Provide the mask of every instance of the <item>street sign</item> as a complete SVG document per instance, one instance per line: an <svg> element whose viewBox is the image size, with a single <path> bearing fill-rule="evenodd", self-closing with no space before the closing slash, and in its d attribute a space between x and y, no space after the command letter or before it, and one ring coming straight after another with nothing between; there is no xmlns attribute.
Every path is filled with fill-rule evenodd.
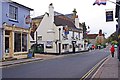
<svg viewBox="0 0 120 80"><path fill-rule="evenodd" d="M109 22L114 20L113 17L113 11L106 11L106 22Z"/></svg>

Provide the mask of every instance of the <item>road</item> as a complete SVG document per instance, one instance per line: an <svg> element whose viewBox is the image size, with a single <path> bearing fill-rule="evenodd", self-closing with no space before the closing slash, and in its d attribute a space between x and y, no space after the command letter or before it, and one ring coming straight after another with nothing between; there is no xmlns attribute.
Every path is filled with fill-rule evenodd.
<svg viewBox="0 0 120 80"><path fill-rule="evenodd" d="M110 54L108 50L110 49L103 49L101 50L96 50L88 52L84 52L83 54L76 53L75 55L70 55L63 57L47 60L41 61L25 64L18 65L10 67L7 67L2 69L3 71L3 78L80 78L92 68L100 61L104 58Z"/></svg>

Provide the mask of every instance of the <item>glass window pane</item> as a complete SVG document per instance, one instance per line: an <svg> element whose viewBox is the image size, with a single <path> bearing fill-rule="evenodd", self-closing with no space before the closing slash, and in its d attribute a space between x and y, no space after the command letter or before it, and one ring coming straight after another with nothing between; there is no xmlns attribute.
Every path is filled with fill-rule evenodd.
<svg viewBox="0 0 120 80"><path fill-rule="evenodd" d="M27 51L27 33L23 33L22 36L22 49L23 53L25 51Z"/></svg>
<svg viewBox="0 0 120 80"><path fill-rule="evenodd" d="M18 8L11 5L9 7L9 18L17 20L18 16Z"/></svg>
<svg viewBox="0 0 120 80"><path fill-rule="evenodd" d="M14 37L14 52L21 52L21 33L15 32Z"/></svg>

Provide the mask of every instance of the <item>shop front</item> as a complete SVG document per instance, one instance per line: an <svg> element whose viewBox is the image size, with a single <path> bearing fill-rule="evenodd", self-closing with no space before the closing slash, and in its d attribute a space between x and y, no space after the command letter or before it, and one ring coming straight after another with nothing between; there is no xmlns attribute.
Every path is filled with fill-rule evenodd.
<svg viewBox="0 0 120 80"><path fill-rule="evenodd" d="M4 37L4 41L3 39L4 43L4 47L3 45L4 51L4 57L3 55L4 59L7 58L18 58L19 57L20 59L20 55L24 55L28 53L29 45L29 29L25 29L17 27L12 26L8 26L8 25L4 27L4 33L3 31Z"/></svg>

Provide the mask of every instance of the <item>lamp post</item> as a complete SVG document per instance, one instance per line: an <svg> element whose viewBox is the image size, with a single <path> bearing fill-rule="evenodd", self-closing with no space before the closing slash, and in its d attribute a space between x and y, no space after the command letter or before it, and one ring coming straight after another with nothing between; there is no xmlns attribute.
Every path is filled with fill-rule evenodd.
<svg viewBox="0 0 120 80"><path fill-rule="evenodd" d="M59 53L61 56L61 28L59 28Z"/></svg>
<svg viewBox="0 0 120 80"><path fill-rule="evenodd" d="M61 29L60 27L59 30L59 40L60 42L61 38L60 34L61 32L60 33Z"/></svg>
<svg viewBox="0 0 120 80"><path fill-rule="evenodd" d="M55 41L56 47L56 53L58 53L58 47L57 46L58 40Z"/></svg>

